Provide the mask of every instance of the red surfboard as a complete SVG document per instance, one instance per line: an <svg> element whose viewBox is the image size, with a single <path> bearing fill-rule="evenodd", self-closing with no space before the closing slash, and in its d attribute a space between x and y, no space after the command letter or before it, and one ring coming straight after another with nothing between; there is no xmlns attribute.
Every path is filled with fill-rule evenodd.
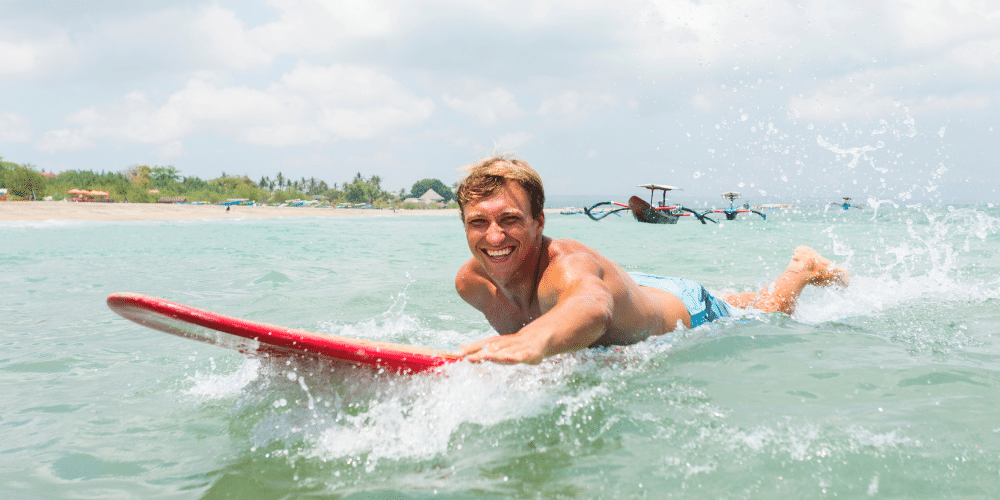
<svg viewBox="0 0 1000 500"><path fill-rule="evenodd" d="M348 338L321 334L235 318L183 305L155 297L132 293L114 293L107 298L107 304L115 312L125 318L145 326L168 333L237 350L245 354L284 355L314 355L356 365L382 368L401 373L424 371L460 360L457 355L439 349Z"/></svg>

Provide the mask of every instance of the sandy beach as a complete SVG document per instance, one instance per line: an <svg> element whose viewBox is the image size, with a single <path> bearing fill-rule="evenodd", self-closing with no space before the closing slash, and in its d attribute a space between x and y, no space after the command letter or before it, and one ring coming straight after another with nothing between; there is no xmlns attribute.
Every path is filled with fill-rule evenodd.
<svg viewBox="0 0 1000 500"><path fill-rule="evenodd" d="M306 207L232 206L227 213L226 206L212 205L186 205L174 204L48 202L0 202L0 221L81 220L123 221L132 220L234 218L320 217L418 215L447 216L458 217L458 209L422 210L409 210L345 209Z"/></svg>
<svg viewBox="0 0 1000 500"><path fill-rule="evenodd" d="M37 201L33 202L0 202L0 221L86 220L116 221L137 220L234 218L327 217L416 216L445 216L458 217L458 209L413 210L345 209L307 207L232 206L228 212L224 206L214 205L184 205L172 204L52 202ZM559 212L555 209L547 209L546 213Z"/></svg>

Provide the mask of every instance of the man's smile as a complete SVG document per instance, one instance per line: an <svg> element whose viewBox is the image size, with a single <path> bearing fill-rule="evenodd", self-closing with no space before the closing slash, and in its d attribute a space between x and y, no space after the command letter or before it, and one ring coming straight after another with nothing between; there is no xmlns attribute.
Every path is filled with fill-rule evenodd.
<svg viewBox="0 0 1000 500"><path fill-rule="evenodd" d="M508 246L498 249L485 249L483 250L487 255L490 259L500 260L510 255L513 251L515 247L513 246Z"/></svg>

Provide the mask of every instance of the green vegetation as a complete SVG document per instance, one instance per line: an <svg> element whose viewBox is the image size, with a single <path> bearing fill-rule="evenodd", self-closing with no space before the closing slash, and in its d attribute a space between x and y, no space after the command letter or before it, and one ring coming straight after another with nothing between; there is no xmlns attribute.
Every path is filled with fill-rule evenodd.
<svg viewBox="0 0 1000 500"><path fill-rule="evenodd" d="M441 181L437 179L428 178L415 182L411 188L410 197L417 198L425 194L428 190L432 189L444 198L446 203L455 200L455 196L452 192L452 190Z"/></svg>
<svg viewBox="0 0 1000 500"><path fill-rule="evenodd" d="M182 176L180 170L172 166L133 165L120 172L100 172L69 170L57 175L38 171L30 164L21 165L0 160L0 188L8 188L8 200L40 200L49 196L58 201L66 198L70 189L107 192L112 202L153 203L162 198L186 198L187 202L219 203L232 199L243 199L260 203L279 204L294 200L310 200L317 195L323 203L365 205L380 208L400 206L405 190L394 193L383 190L381 176L375 175L366 178L359 172L351 181L330 184L314 178L296 180L285 177L280 171L273 179L264 175L258 183L245 176L222 175L208 181L192 176ZM425 179L414 184L413 193L422 188L417 197L432 188L448 200L455 198L450 189L437 179Z"/></svg>
<svg viewBox="0 0 1000 500"><path fill-rule="evenodd" d="M44 190L46 182L46 177L35 171L31 165L20 165L13 163L3 161L0 157L0 188L7 188L8 192L7 196L11 199L34 199Z"/></svg>

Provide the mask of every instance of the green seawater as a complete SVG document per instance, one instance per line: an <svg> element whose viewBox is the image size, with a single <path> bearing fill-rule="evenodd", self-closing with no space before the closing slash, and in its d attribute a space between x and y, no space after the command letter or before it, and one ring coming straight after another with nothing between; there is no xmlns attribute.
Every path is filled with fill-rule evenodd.
<svg viewBox="0 0 1000 500"><path fill-rule="evenodd" d="M337 335L448 348L492 335L490 326L454 292L454 273L469 256L459 219L452 216L409 216L124 222L0 222L0 497L17 499L566 498L998 498L1000 490L1000 209L986 205L842 210L815 208L768 212L768 221L744 220L704 226L688 219L675 226L652 226L613 216L596 223L581 215L548 215L546 235L582 240L630 270L691 278L714 290L750 291L765 285L783 269L796 246L804 244L849 267L855 277L849 289L807 289L794 316L768 313L681 331L621 349L588 350L547 360L538 366L452 365L439 374L400 376L306 359L259 359L145 328L114 315L104 301L113 292L138 292L233 316Z"/></svg>

